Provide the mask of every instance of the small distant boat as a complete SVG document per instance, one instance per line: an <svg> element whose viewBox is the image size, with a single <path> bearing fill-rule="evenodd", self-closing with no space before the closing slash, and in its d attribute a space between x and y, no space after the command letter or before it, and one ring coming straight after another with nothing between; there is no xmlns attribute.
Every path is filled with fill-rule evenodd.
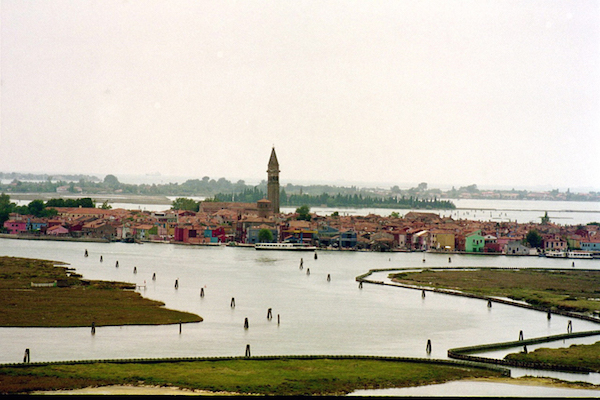
<svg viewBox="0 0 600 400"><path fill-rule="evenodd" d="M315 251L317 247L299 243L260 243L255 245L255 250L278 250L299 251Z"/></svg>
<svg viewBox="0 0 600 400"><path fill-rule="evenodd" d="M567 253L567 257L569 258L580 259L591 259L593 258L591 253L587 252L579 251L570 251Z"/></svg>

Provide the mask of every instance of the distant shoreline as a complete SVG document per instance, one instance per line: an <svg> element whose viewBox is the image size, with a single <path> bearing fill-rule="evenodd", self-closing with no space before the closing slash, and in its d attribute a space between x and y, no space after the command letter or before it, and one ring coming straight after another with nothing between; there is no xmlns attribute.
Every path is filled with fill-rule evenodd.
<svg viewBox="0 0 600 400"><path fill-rule="evenodd" d="M126 195L112 194L77 194L79 195L69 194L68 196L58 193L8 193L11 199L18 200L36 200L38 199L46 201L55 198L83 198L88 197L93 199L97 203L101 203L108 201L109 204L114 203L139 204L153 204L171 206L172 201L166 196L159 196L124 194Z"/></svg>

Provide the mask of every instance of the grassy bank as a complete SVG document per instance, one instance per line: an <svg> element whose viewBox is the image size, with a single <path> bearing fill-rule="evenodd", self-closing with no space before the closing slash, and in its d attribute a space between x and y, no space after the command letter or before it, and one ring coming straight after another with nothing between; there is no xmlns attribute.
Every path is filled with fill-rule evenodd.
<svg viewBox="0 0 600 400"><path fill-rule="evenodd" d="M600 271L523 269L519 270L495 269L457 270L448 271L427 269L420 272L406 272L390 275L394 281L405 284L459 290L463 292L484 296L506 297L511 299L524 301L532 305L549 309L558 309L579 312L591 312L600 309Z"/></svg>
<svg viewBox="0 0 600 400"><path fill-rule="evenodd" d="M92 281L82 280L80 276L63 266L55 266L56 262L0 256L0 327L64 327L89 326L94 322L96 326L115 325L124 325L169 324L181 322L198 322L203 319L195 314L166 309L163 302L146 299L133 290L135 285L119 282ZM32 287L32 283L52 283L57 282L56 287Z"/></svg>
<svg viewBox="0 0 600 400"><path fill-rule="evenodd" d="M295 359L278 358L269 360L251 359L232 359L182 362L138 363L99 363L74 365L60 364L20 367L0 367L0 387L3 394L48 390L83 388L91 386L118 385L124 384L170 386L216 392L221 391L248 394L277 395L299 395L346 394L358 389L418 386L467 378L501 376L500 372L474 367L368 359Z"/></svg>
<svg viewBox="0 0 600 400"><path fill-rule="evenodd" d="M600 341L594 344L588 345L573 345L567 348L549 349L551 348L541 348L529 353L515 353L507 355L505 358L510 360L532 362L551 363L572 366L585 367L600 373Z"/></svg>

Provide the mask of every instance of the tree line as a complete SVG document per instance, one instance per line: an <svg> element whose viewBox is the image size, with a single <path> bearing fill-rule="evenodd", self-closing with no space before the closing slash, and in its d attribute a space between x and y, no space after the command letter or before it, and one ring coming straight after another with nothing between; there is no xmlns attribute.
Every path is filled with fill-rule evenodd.
<svg viewBox="0 0 600 400"><path fill-rule="evenodd" d="M0 196L0 224L3 224L8 219L10 214L13 213L23 215L30 215L37 218L47 218L57 215L57 210L53 207L72 207L95 208L95 203L91 198L69 199L64 199L60 198L56 199L51 199L45 202L42 200L37 199L32 201L26 205L19 205L16 203L10 201L10 196L3 193Z"/></svg>
<svg viewBox="0 0 600 400"><path fill-rule="evenodd" d="M301 194L295 194L287 195L284 187L280 191L280 206L300 206L305 205L312 206L343 207L364 207L387 208L412 209L456 209L455 205L451 201L445 200L440 200L435 197L432 199L420 199L415 196L375 196L365 195L361 193L347 194L338 193L334 195L327 193L323 193L319 195ZM261 199L266 198L265 192L256 187L246 189L240 193L219 193L211 200L223 202L256 202Z"/></svg>

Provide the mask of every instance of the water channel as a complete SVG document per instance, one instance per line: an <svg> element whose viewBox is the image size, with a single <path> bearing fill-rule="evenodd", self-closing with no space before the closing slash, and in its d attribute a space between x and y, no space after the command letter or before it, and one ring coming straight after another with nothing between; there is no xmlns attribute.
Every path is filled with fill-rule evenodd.
<svg viewBox="0 0 600 400"><path fill-rule="evenodd" d="M254 355L298 355L317 354L376 355L446 359L448 348L517 340L520 330L528 338L566 333L568 318L554 315L549 321L544 313L498 304L489 309L485 301L430 293L423 299L419 291L367 284L359 290L355 277L375 268L437 267L486 266L529 268L534 267L599 269L600 260L577 260L574 268L569 260L524 257L452 255L452 264L448 265L448 255L421 253L390 253L319 251L317 260L312 253L278 251L258 252L252 248L208 247L148 243L144 244L61 242L0 239L0 255L46 259L66 262L85 278L137 283L143 296L162 301L170 308L192 312L204 318L204 322L184 325L180 335L178 326L142 326L98 327L92 337L89 328L0 328L0 363L21 362L24 349L29 347L32 361L88 359L236 356L242 356L248 343ZM513 376L527 375L552 376L568 380L580 380L600 384L597 374L584 375L515 370ZM577 320L572 322L574 332L600 329L598 324ZM426 354L427 339L432 341L432 354ZM269 307L273 310L274 319L266 319ZM246 317L249 321L249 329L242 328ZM592 343L600 339L593 336L586 341ZM229 307L233 296L236 308ZM90 257L83 257L87 248ZM173 287L176 279L180 288ZM199 296L202 288L206 296Z"/></svg>

